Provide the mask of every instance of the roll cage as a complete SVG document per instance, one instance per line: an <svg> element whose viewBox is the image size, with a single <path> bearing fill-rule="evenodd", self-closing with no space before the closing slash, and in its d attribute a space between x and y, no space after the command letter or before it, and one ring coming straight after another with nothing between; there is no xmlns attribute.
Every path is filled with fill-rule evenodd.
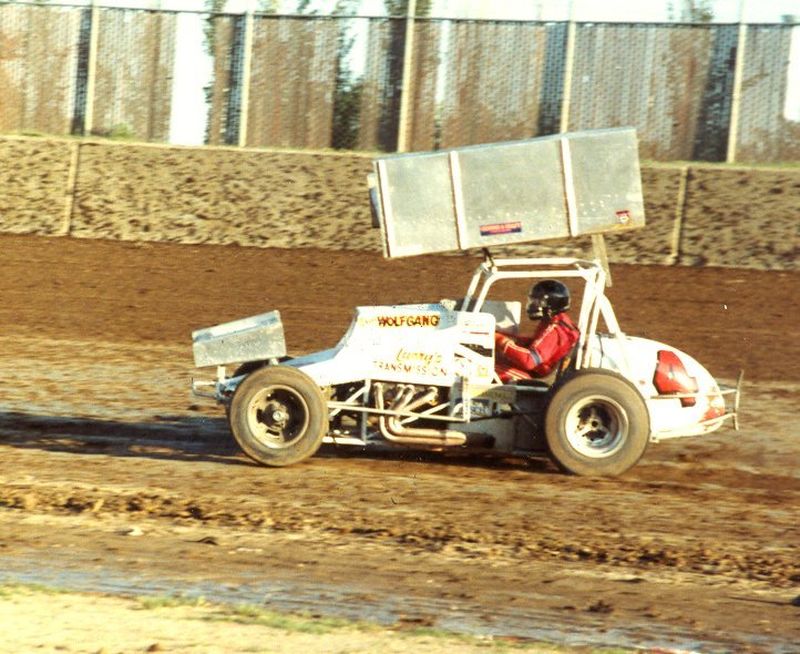
<svg viewBox="0 0 800 654"><path fill-rule="evenodd" d="M624 334L620 328L611 304L605 294L605 290L609 276L599 262L572 258L494 258L485 250L484 260L474 272L462 304L464 311L480 312L493 285L498 281L516 279L539 279L543 278L578 279L584 282L581 305L577 323L580 333L573 365L576 370L590 366L589 345L595 337L601 316L610 336L618 339L624 344ZM624 367L629 368L623 345Z"/></svg>

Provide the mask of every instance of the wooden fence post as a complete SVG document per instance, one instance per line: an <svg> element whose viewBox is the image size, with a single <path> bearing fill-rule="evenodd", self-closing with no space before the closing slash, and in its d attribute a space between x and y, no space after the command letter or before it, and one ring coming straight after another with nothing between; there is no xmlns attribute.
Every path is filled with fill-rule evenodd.
<svg viewBox="0 0 800 654"><path fill-rule="evenodd" d="M75 196L77 185L78 169L81 144L77 141L70 144L70 154L68 168L67 180L65 192L65 203L61 226L58 234L61 236L69 236L71 230L71 226L75 203L76 201Z"/></svg>
<svg viewBox="0 0 800 654"><path fill-rule="evenodd" d="M670 254L667 261L668 265L673 265L677 264L680 258L680 246L682 239L683 222L686 208L687 191L690 171L689 166L683 166L680 171L679 185L677 194L675 212L670 244Z"/></svg>
<svg viewBox="0 0 800 654"><path fill-rule="evenodd" d="M731 164L736 161L738 141L738 133L741 103L741 97L745 59L745 52L747 32L747 26L743 21L745 0L739 0L738 35L732 94L727 154L726 161Z"/></svg>
<svg viewBox="0 0 800 654"><path fill-rule="evenodd" d="M576 0L570 0L569 7L569 13L566 42L565 47L565 59L562 96L562 102L559 132L564 133L569 130L569 124L571 104L572 82L573 76L576 33L575 12L575 8Z"/></svg>
<svg viewBox="0 0 800 654"><path fill-rule="evenodd" d="M99 29L99 9L97 4L97 0L92 0L91 7L91 12L88 55L87 62L86 95L84 109L83 135L87 136L91 134L94 126L94 102L96 79L96 73L98 53Z"/></svg>
<svg viewBox="0 0 800 654"><path fill-rule="evenodd" d="M241 83L240 106L239 122L238 145L244 148L247 144L247 138L249 115L249 103L251 80L253 40L254 40L254 2L250 1L245 17L245 27L243 43L242 76Z"/></svg>
<svg viewBox="0 0 800 654"><path fill-rule="evenodd" d="M414 39L416 8L416 0L409 0L406 21L403 65L402 88L398 133L398 143L397 148L398 152L406 152L410 146L412 114L411 108L413 100L413 65Z"/></svg>

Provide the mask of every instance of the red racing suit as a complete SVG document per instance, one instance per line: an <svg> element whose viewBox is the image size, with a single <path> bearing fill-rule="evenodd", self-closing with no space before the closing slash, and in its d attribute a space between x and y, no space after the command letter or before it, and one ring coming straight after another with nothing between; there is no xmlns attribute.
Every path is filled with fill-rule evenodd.
<svg viewBox="0 0 800 654"><path fill-rule="evenodd" d="M570 351L579 339L579 330L566 313L559 313L549 319L542 320L533 336L510 336L496 332L495 337L496 358L495 369L503 384L545 376L554 370L557 365Z"/></svg>

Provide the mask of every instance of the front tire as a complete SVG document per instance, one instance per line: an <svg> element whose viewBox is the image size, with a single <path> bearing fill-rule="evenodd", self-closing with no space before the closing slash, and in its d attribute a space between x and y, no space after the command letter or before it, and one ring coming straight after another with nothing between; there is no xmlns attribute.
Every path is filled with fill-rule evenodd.
<svg viewBox="0 0 800 654"><path fill-rule="evenodd" d="M576 373L558 387L547 408L545 422L545 434L549 450L554 460L561 469L572 474L588 476L613 476L620 475L637 463L647 447L650 428L648 410L641 395L625 378L613 372L592 370Z"/></svg>
<svg viewBox="0 0 800 654"><path fill-rule="evenodd" d="M299 462L313 455L319 448L323 438L328 430L328 417L326 403L318 386L308 375L297 369L283 366L261 368L248 375L237 388L230 405L229 420L233 436L244 452L252 459L262 464L272 466L285 466Z"/></svg>

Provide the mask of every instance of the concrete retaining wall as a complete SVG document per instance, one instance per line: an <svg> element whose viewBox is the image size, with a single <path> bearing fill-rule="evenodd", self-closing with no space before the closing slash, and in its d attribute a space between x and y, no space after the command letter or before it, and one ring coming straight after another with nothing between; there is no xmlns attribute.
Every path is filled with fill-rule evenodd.
<svg viewBox="0 0 800 654"><path fill-rule="evenodd" d="M333 249L380 250L379 233L371 228L365 177L371 169L371 157L359 154L265 151L224 148L193 148L0 137L0 232L61 235L76 237L189 243L233 244L262 247L315 247ZM726 167L657 165L644 167L642 173L648 225L645 229L608 238L611 261L653 264L711 265L777 269L798 269L800 256L800 168L772 169L739 169ZM538 255L574 253L577 246L588 251L588 239L570 242L554 241L513 250Z"/></svg>

